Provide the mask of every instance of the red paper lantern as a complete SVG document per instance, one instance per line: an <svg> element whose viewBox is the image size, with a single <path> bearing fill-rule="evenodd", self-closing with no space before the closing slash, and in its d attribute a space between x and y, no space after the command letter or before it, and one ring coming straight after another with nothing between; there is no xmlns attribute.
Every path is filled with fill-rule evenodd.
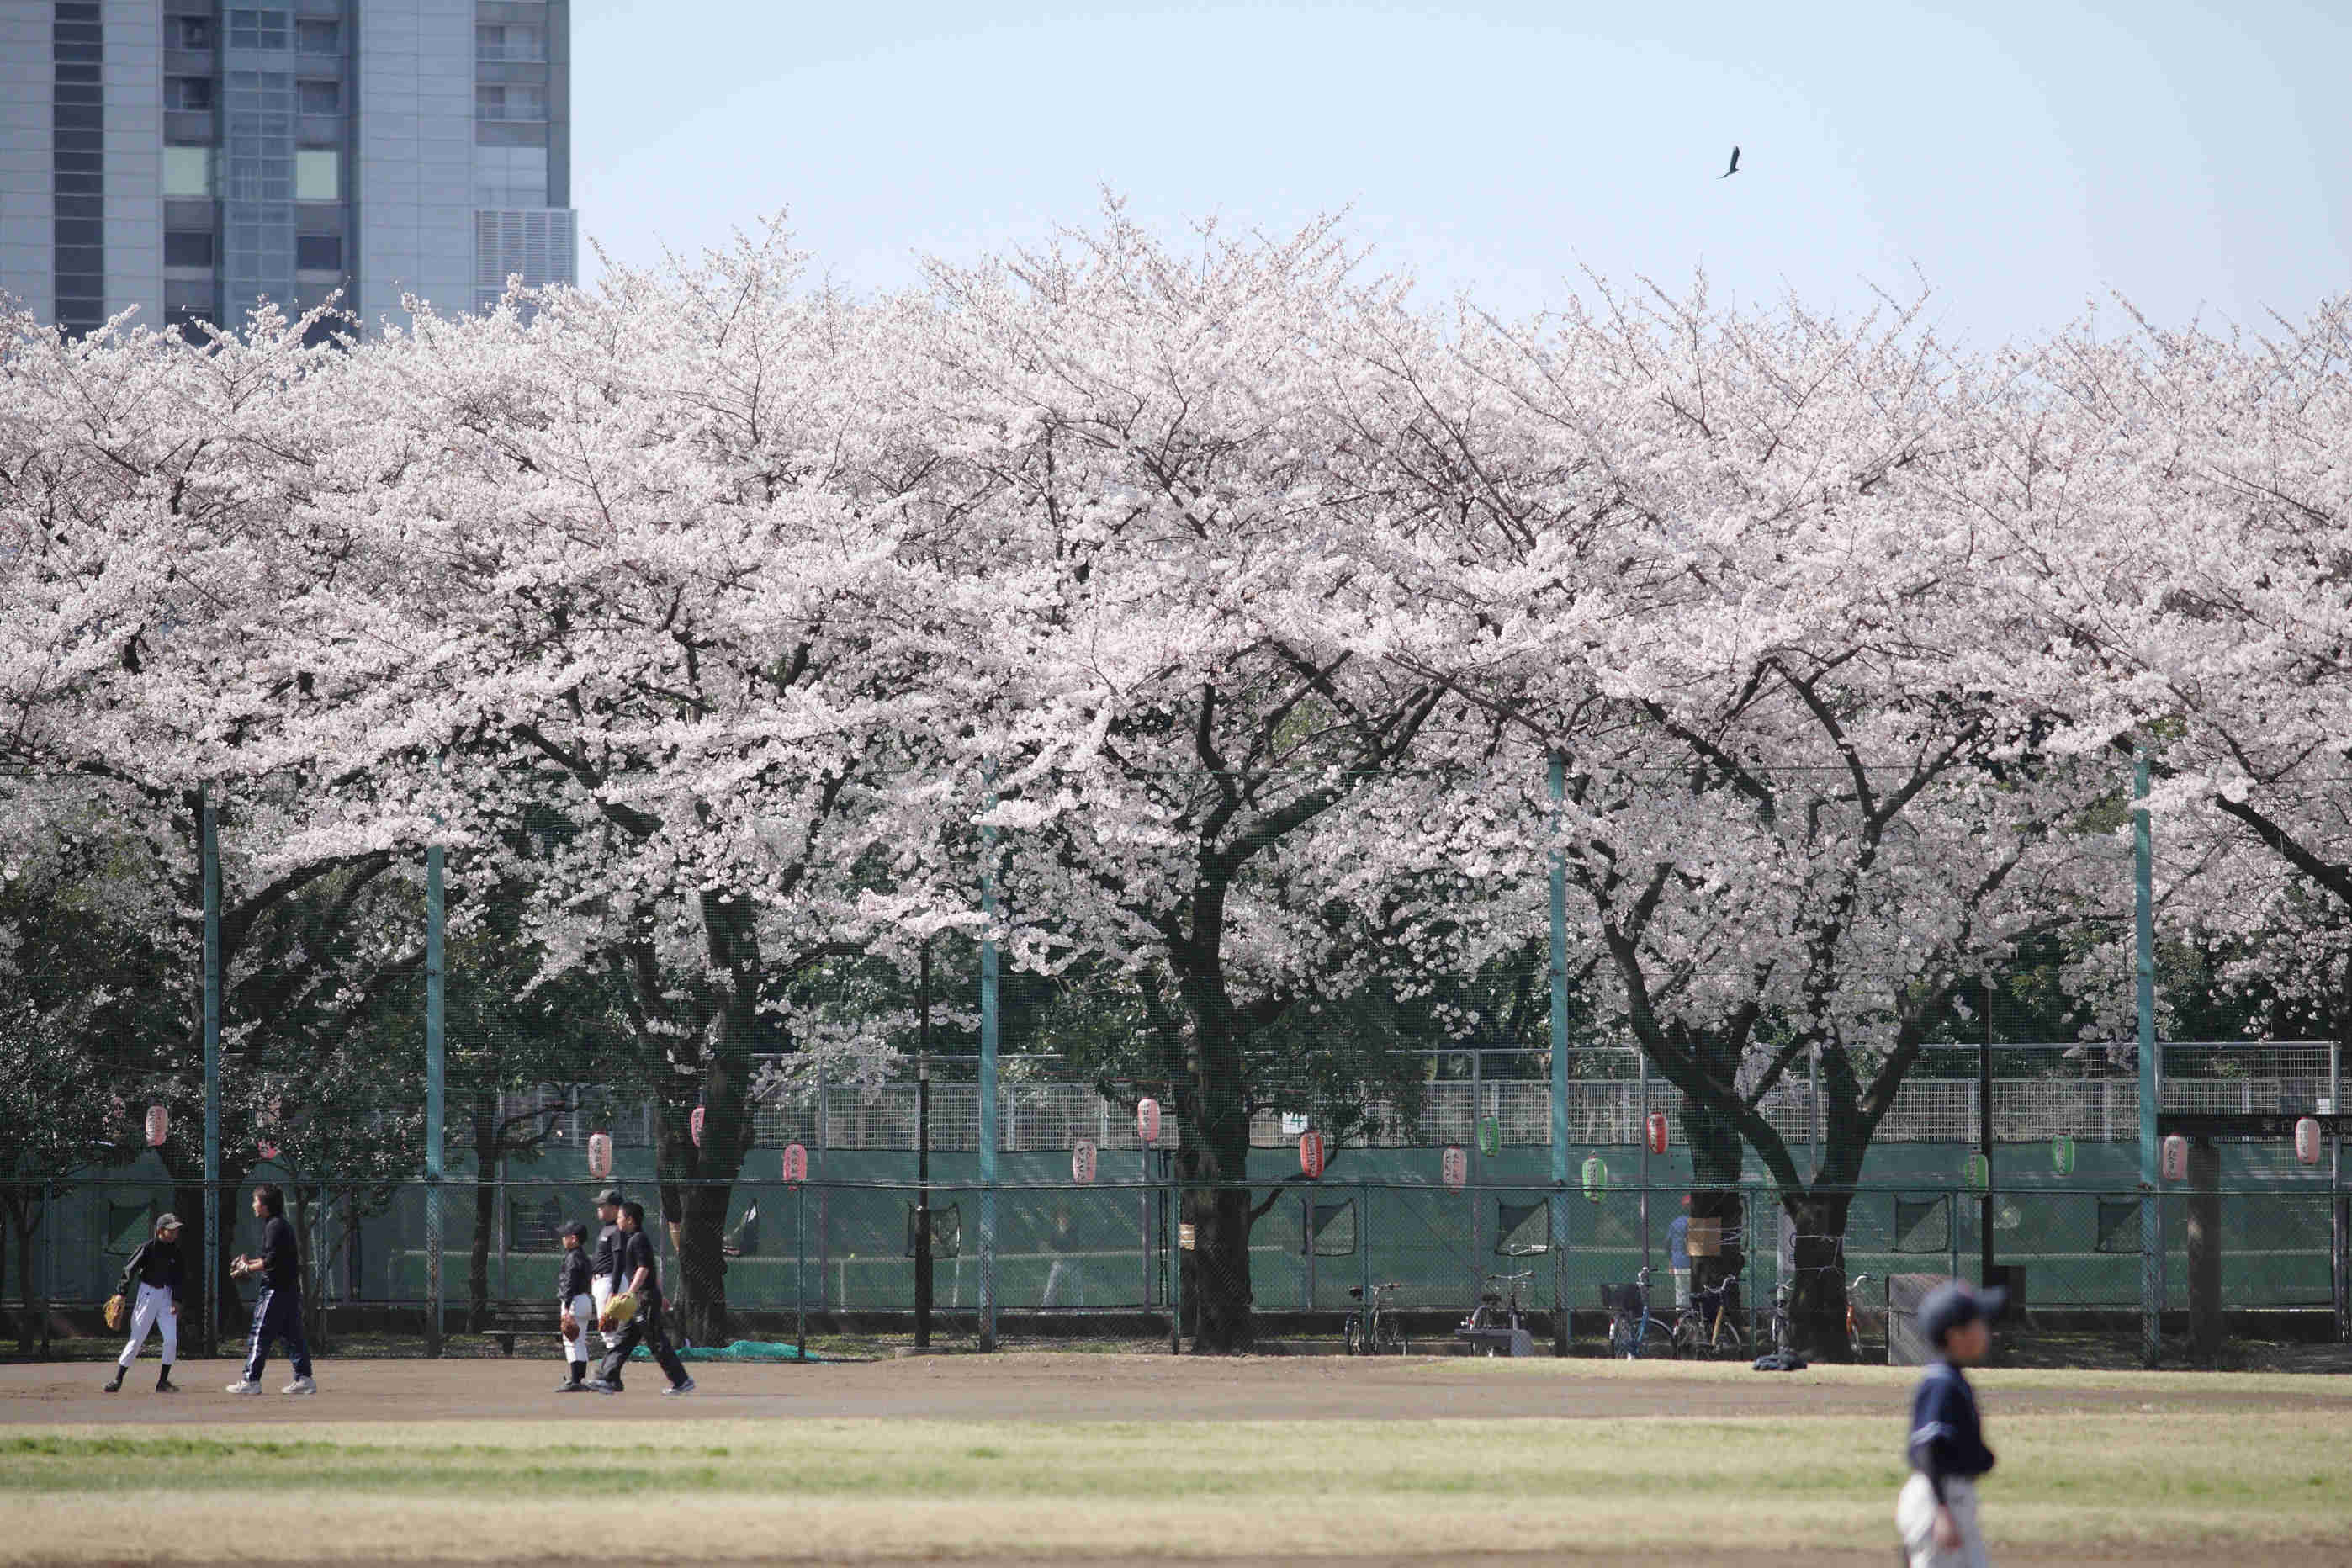
<svg viewBox="0 0 2352 1568"><path fill-rule="evenodd" d="M2321 1152L2321 1130L2316 1119L2306 1117L2297 1120L2294 1128L2294 1149L2297 1161L2305 1165L2315 1165L2318 1163Z"/></svg>
<svg viewBox="0 0 2352 1568"><path fill-rule="evenodd" d="M1310 1180L1319 1178L1326 1167L1327 1162L1326 1145L1322 1135L1318 1131L1311 1130L1301 1136L1298 1146L1302 1173Z"/></svg>
<svg viewBox="0 0 2352 1568"><path fill-rule="evenodd" d="M1645 1123L1645 1131L1649 1152L1655 1155L1663 1155L1667 1152L1669 1142L1669 1123L1667 1114L1659 1110L1648 1114Z"/></svg>
<svg viewBox="0 0 2352 1568"><path fill-rule="evenodd" d="M2188 1140L2180 1135L2171 1135L2163 1141L2161 1152L2161 1173L2164 1180L2171 1182L2186 1180L2188 1167Z"/></svg>
<svg viewBox="0 0 2352 1568"><path fill-rule="evenodd" d="M266 1162L273 1162L277 1160L279 1151L278 1145L264 1139L257 1143L257 1148L261 1159Z"/></svg>
<svg viewBox="0 0 2352 1568"><path fill-rule="evenodd" d="M705 1121L705 1107L698 1105L692 1110L689 1120L689 1128L691 1142L698 1149L702 1144Z"/></svg>
<svg viewBox="0 0 2352 1568"><path fill-rule="evenodd" d="M1097 1176L1097 1151L1095 1143L1082 1141L1074 1147L1072 1157L1072 1175L1074 1182L1082 1184L1089 1184L1095 1182Z"/></svg>
<svg viewBox="0 0 2352 1568"><path fill-rule="evenodd" d="M166 1107L154 1104L147 1109L144 1124L146 1143L152 1147L161 1147L168 1138L169 1114Z"/></svg>
<svg viewBox="0 0 2352 1568"><path fill-rule="evenodd" d="M1444 1150L1441 1160L1441 1173L1443 1181L1449 1188L1459 1189L1465 1185L1467 1173L1466 1152L1461 1146L1448 1146Z"/></svg>
<svg viewBox="0 0 2352 1568"><path fill-rule="evenodd" d="M1137 1107L1137 1124L1139 1140L1146 1149L1155 1145L1160 1134L1161 1113L1159 1102L1149 1097L1139 1100Z"/></svg>
<svg viewBox="0 0 2352 1568"><path fill-rule="evenodd" d="M609 1176L612 1169L612 1141L609 1134L603 1132L591 1134L587 1143L588 1173L593 1178L601 1180Z"/></svg>
<svg viewBox="0 0 2352 1568"><path fill-rule="evenodd" d="M782 1158L782 1174L783 1182L795 1184L803 1184L807 1180L808 1158L806 1148L797 1142L784 1147Z"/></svg>

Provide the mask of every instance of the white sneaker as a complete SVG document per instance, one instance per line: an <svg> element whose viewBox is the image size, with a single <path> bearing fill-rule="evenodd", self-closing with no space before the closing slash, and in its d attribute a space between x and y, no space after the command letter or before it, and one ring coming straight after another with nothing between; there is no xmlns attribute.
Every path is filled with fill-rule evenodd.
<svg viewBox="0 0 2352 1568"><path fill-rule="evenodd" d="M688 1377L685 1382L665 1388L662 1392L665 1396L683 1396L692 1394L698 1386L692 1378Z"/></svg>
<svg viewBox="0 0 2352 1568"><path fill-rule="evenodd" d="M227 1385L225 1391L228 1394L237 1395L257 1395L263 1392L262 1384L257 1380L248 1379Z"/></svg>
<svg viewBox="0 0 2352 1568"><path fill-rule="evenodd" d="M317 1386L313 1379L308 1376L299 1376L284 1387L280 1392L286 1395L316 1394Z"/></svg>

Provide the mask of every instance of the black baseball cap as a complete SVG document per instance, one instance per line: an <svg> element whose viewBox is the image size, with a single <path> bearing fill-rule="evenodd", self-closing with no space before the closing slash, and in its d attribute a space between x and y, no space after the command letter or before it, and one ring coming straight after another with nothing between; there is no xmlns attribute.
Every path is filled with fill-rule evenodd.
<svg viewBox="0 0 2352 1568"><path fill-rule="evenodd" d="M596 1202L600 1206L608 1205L617 1206L625 1201L623 1192L616 1188L607 1188L599 1194Z"/></svg>
<svg viewBox="0 0 2352 1568"><path fill-rule="evenodd" d="M1979 1319L1996 1321L2008 1306L2008 1292L2000 1287L1979 1289L1963 1280L1952 1279L1932 1289L1922 1301L1916 1318L1918 1331L1933 1343L1940 1345L1948 1332Z"/></svg>
<svg viewBox="0 0 2352 1568"><path fill-rule="evenodd" d="M588 1235L588 1227L583 1222L572 1221L563 1226L559 1233L560 1237L569 1237L584 1241Z"/></svg>

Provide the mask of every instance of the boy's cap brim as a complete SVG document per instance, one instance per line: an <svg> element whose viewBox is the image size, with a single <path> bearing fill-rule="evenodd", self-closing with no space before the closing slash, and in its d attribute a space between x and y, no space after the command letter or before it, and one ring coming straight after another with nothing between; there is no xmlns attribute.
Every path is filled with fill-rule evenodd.
<svg viewBox="0 0 2352 1568"><path fill-rule="evenodd" d="M161 1215L156 1222L157 1231L182 1229L182 1224L174 1214L166 1213Z"/></svg>
<svg viewBox="0 0 2352 1568"><path fill-rule="evenodd" d="M607 1188L599 1194L596 1201L599 1205L611 1205L617 1206L625 1201L623 1194L618 1188Z"/></svg>

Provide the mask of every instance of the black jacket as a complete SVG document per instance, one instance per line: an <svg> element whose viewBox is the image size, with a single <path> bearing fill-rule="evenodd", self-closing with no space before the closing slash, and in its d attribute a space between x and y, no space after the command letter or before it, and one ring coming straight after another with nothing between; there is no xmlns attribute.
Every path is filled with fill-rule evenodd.
<svg viewBox="0 0 2352 1568"><path fill-rule="evenodd" d="M182 1292L183 1263L178 1243L151 1237L131 1258L122 1273L121 1289L128 1295L135 1283L167 1289L176 1297Z"/></svg>

